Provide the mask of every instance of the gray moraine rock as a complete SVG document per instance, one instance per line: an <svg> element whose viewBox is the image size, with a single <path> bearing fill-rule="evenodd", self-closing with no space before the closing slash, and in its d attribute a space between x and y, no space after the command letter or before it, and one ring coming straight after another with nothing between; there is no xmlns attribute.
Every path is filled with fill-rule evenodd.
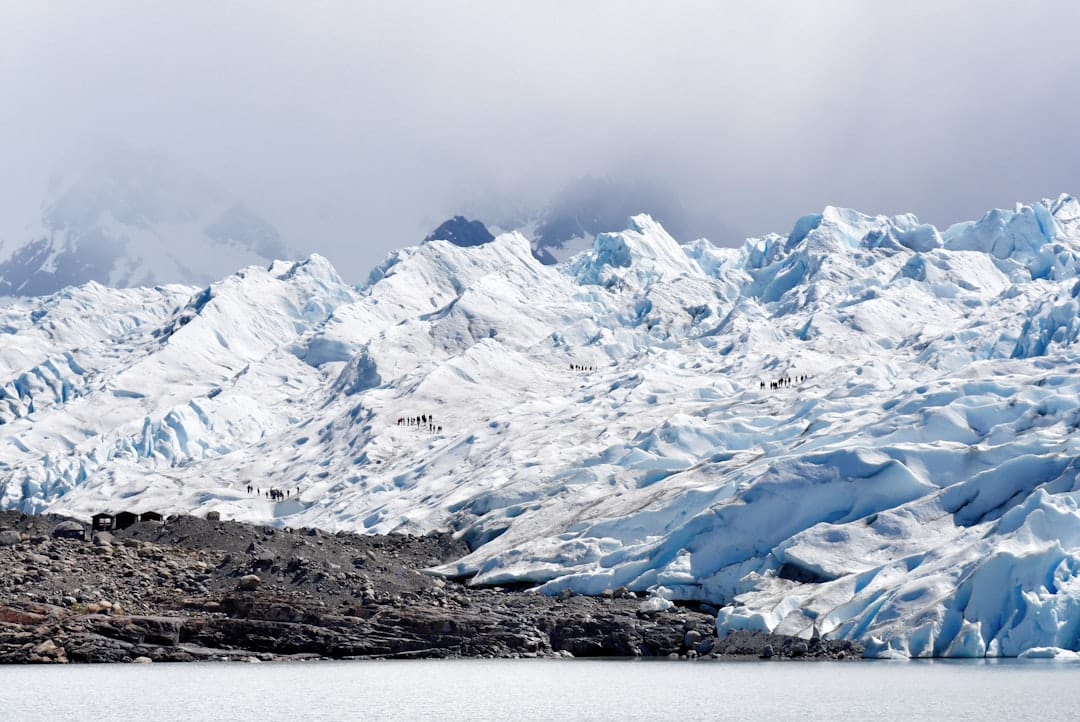
<svg viewBox="0 0 1080 722"><path fill-rule="evenodd" d="M436 578L422 570L463 558L470 549L449 534L372 536L304 530L293 531L182 516L159 523L139 523L114 533L111 540L85 541L83 525L54 516L38 517L0 511L0 528L11 543L0 552L0 663L161 662L224 659L236 661L320 658L595 657L635 656L686 659L761 655L768 644L780 659L794 656L795 643L803 644L805 659L855 658L863 652L857 645L827 641L810 645L788 637L737 632L717 638L714 616L689 605L640 615L636 592L622 587L602 596L562 595L556 598L525 591L501 591L471 587L463 580ZM67 527L76 538L52 535L51 531Z"/></svg>

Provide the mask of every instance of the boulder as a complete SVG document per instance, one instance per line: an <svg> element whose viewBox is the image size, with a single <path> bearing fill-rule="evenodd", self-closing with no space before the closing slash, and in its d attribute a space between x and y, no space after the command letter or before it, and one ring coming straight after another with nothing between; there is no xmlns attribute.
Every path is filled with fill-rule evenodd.
<svg viewBox="0 0 1080 722"><path fill-rule="evenodd" d="M48 620L48 615L42 611L32 611L15 607L0 606L0 623L4 623L16 625L23 625L27 626L40 624Z"/></svg>
<svg viewBox="0 0 1080 722"><path fill-rule="evenodd" d="M220 521L221 517L219 511L209 511L206 516L206 520L214 522Z"/></svg>
<svg viewBox="0 0 1080 722"><path fill-rule="evenodd" d="M82 524L72 520L62 522L58 524L53 528L52 535L55 538L64 538L85 540L85 529Z"/></svg>
<svg viewBox="0 0 1080 722"><path fill-rule="evenodd" d="M73 634L66 644L67 656L71 661L86 663L102 663L125 662L129 661L138 654L133 654L134 645L117 639L113 639L92 633Z"/></svg>
<svg viewBox="0 0 1080 722"><path fill-rule="evenodd" d="M46 639L33 647L31 655L31 661L58 661L62 658L66 661L64 649L56 644L52 639Z"/></svg>
<svg viewBox="0 0 1080 722"><path fill-rule="evenodd" d="M260 577L254 574L249 574L244 576L239 580L238 589L242 591L251 591L256 589L261 585L261 581Z"/></svg>
<svg viewBox="0 0 1080 722"><path fill-rule="evenodd" d="M34 646L33 653L40 655L45 655L55 653L57 647L51 639L48 639Z"/></svg>
<svg viewBox="0 0 1080 722"><path fill-rule="evenodd" d="M253 555L252 563L251 565L253 569L270 569L278 557L273 550L265 549L258 549Z"/></svg>
<svg viewBox="0 0 1080 722"><path fill-rule="evenodd" d="M0 546L11 546L21 542L21 534L16 530L6 529L4 530L0 530Z"/></svg>

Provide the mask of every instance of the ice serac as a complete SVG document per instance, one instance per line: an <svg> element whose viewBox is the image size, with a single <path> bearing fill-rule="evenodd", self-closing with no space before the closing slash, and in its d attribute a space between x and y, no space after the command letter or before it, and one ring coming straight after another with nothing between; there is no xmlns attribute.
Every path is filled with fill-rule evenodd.
<svg viewBox="0 0 1080 722"><path fill-rule="evenodd" d="M153 490L154 482L173 478L166 470L225 455L264 436L278 424L287 423L290 395L308 387L304 380L320 374L296 351L327 322L336 306L355 299L354 291L340 281L326 260L315 255L303 262L247 268L203 289L177 286L154 289L112 290L92 283L42 300L21 301L3 309L7 325L26 318L24 353L4 355L0 376L0 442L2 449L0 496L4 505L37 512L77 488L91 494L97 503L109 505L119 486L127 497ZM33 349L43 335L51 348ZM75 307L80 315L64 313Z"/></svg>
<svg viewBox="0 0 1080 722"><path fill-rule="evenodd" d="M939 231L909 215L887 217L830 207L796 221L791 230L722 249L702 239L682 246L648 215L596 233L590 246L554 267L538 261L528 238L511 232L471 246L436 239L392 254L359 286L348 285L321 257L249 267L209 284L118 289L90 283L0 306L0 505L89 515L103 509L219 512L225 517L291 526L415 533L451 529L469 544L470 554L432 571L483 585L531 586L541 593L598 593L624 586L645 595L643 613L683 600L715 604L719 631L746 628L859 640L872 656L1016 656L1064 658L1080 651L1080 348L1079 205L1063 195ZM249 484L293 491L283 504L246 492ZM238 210L216 232L261 231Z"/></svg>
<svg viewBox="0 0 1080 722"><path fill-rule="evenodd" d="M596 237L592 251L580 255L569 263L580 283L603 285L630 282L643 286L656 281L670 280L681 275L700 275L701 271L671 236L655 221L646 214L632 216L626 229L620 232L601 233Z"/></svg>
<svg viewBox="0 0 1080 722"><path fill-rule="evenodd" d="M1046 200L1033 204L1018 204L1013 211L994 209L977 221L956 224L945 232L945 246L953 250L972 250L988 254L1003 271L1011 275L1021 274L1034 279L1076 277L1077 261L1080 210L1075 199L1064 195L1054 201Z"/></svg>

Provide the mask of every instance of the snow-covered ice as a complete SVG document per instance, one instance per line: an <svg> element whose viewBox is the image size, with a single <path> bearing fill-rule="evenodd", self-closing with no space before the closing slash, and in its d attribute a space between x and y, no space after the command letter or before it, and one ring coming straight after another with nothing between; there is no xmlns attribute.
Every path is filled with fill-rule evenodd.
<svg viewBox="0 0 1080 722"><path fill-rule="evenodd" d="M437 571L485 585L532 583L541 591L596 593L626 585L657 609L676 600L705 600L721 607L717 626L858 639L872 656L1065 656L1080 650L1080 464L1075 431L1080 423L1080 204L1065 195L938 231L908 215L887 219L834 208L798 220L790 234L753 239L735 250L700 241L682 247L648 216L634 216L623 230L597 234L592 247L553 267L538 263L526 238L513 232L468 249L437 240L394 253L360 286L350 286L320 257L244 269L206 288L175 286L115 290L92 283L49 296L0 303L0 506L87 515L101 509L220 512L222 517L292 526L416 533L449 528L469 541L473 553ZM247 484L290 490L284 503L247 493ZM426 427L398 424L400 417L432 416Z"/></svg>

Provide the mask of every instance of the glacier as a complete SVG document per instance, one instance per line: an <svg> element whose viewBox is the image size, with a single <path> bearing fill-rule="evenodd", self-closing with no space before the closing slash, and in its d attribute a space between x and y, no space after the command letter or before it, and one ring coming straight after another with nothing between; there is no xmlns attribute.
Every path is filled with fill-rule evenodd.
<svg viewBox="0 0 1080 722"><path fill-rule="evenodd" d="M798 220L790 233L750 239L740 248L720 248L703 239L682 245L646 214L631 217L624 229L597 234L591 247L556 265L540 264L527 237L513 231L468 248L437 239L392 253L361 285L346 283L323 257L246 268L206 287L178 285L116 289L93 283L0 304L0 507L84 516L102 510L190 512L282 526L415 534L449 529L469 542L469 555L431 571L475 584L594 594L620 587L647 594L646 605L702 601L718 608L717 630L750 629L858 640L875 657L1067 656L1080 650L1080 402L1080 202L1063 195L939 230L911 216L871 216L833 206ZM270 487L290 490L284 502L265 498Z"/></svg>

